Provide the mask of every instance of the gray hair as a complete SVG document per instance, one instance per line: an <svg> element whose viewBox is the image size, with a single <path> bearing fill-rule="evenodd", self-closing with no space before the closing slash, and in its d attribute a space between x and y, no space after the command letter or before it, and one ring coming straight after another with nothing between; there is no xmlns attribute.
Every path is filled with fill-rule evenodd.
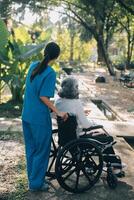
<svg viewBox="0 0 134 200"><path fill-rule="evenodd" d="M69 78L64 79L61 84L61 90L58 92L60 93L58 93L61 98L74 99L78 99L79 97L78 84L77 80L71 77L67 77Z"/></svg>

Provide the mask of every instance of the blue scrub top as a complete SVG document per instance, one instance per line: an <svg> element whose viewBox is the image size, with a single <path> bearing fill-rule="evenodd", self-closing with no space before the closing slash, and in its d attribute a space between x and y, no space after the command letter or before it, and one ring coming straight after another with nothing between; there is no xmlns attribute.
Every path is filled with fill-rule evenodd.
<svg viewBox="0 0 134 200"><path fill-rule="evenodd" d="M43 96L47 97L49 98L54 96L55 87L56 79L56 74L54 70L49 66L46 68L42 74L38 75L34 78L32 82L30 81L30 77L33 70L37 65L40 62L33 62L30 66L27 76L26 81L26 85L24 97L24 101L22 113L22 120L26 121L26 122L34 124L38 124L42 125L46 124L46 120L49 116L50 118L50 111L48 107L41 101L40 97Z"/></svg>

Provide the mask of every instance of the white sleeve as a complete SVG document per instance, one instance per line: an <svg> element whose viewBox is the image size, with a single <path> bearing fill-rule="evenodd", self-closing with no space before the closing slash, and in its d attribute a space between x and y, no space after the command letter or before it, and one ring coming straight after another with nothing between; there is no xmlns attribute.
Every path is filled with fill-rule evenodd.
<svg viewBox="0 0 134 200"><path fill-rule="evenodd" d="M89 122L85 114L82 104L80 100L77 101L76 115L78 122L81 126L83 128L89 128L92 124L90 121Z"/></svg>

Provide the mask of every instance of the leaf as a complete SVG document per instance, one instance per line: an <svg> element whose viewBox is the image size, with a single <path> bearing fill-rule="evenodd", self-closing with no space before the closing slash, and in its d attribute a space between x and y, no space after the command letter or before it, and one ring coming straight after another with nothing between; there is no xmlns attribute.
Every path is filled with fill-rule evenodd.
<svg viewBox="0 0 134 200"><path fill-rule="evenodd" d="M16 88L18 87L19 89L20 85L19 75L12 75L12 81L11 79L12 83L12 85L15 89Z"/></svg>
<svg viewBox="0 0 134 200"><path fill-rule="evenodd" d="M3 77L0 77L0 81L5 81L3 82L8 83L10 81L11 77L11 75L7 75Z"/></svg>
<svg viewBox="0 0 134 200"><path fill-rule="evenodd" d="M0 20L0 49L4 48L7 44L8 43L8 39L9 35L7 28L3 20L1 18Z"/></svg>
<svg viewBox="0 0 134 200"><path fill-rule="evenodd" d="M31 40L29 33L28 35L28 32L24 26L21 26L14 29L15 36L15 40L17 41L17 44L20 40L23 44L24 46L26 44L32 41Z"/></svg>
<svg viewBox="0 0 134 200"><path fill-rule="evenodd" d="M12 66L14 64L11 64L7 59L6 61L0 53L0 63L1 63L7 66Z"/></svg>
<svg viewBox="0 0 134 200"><path fill-rule="evenodd" d="M16 58L20 61L24 61L35 54L36 55L43 49L47 42L48 41L46 41L42 43L33 47L27 52L17 57L19 58Z"/></svg>

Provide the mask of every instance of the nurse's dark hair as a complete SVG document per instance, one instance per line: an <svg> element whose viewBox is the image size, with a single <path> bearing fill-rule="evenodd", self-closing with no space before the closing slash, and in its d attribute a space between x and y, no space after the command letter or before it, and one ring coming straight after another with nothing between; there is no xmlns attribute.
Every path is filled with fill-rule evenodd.
<svg viewBox="0 0 134 200"><path fill-rule="evenodd" d="M54 59L58 58L58 57L60 53L60 47L55 42L51 42L47 44L44 50L44 59L40 62L39 63L34 69L32 72L30 79L31 83L35 77L43 72L47 67L49 62Z"/></svg>

